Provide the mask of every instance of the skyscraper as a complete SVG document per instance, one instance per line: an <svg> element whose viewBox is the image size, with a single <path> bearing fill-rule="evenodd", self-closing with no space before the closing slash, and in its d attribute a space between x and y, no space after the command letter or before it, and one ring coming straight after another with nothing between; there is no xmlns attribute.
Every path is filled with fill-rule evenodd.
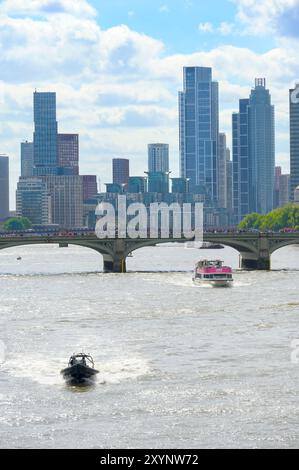
<svg viewBox="0 0 299 470"><path fill-rule="evenodd" d="M190 180L190 190L204 192L210 201L217 202L218 196L217 173L219 121L218 83L212 81L212 69L205 67L184 67L184 91L179 93L179 113L180 135L180 158L181 166L180 170L181 176Z"/></svg>
<svg viewBox="0 0 299 470"><path fill-rule="evenodd" d="M129 177L129 159L116 158L114 159L113 160L113 183L116 184L127 186L128 185Z"/></svg>
<svg viewBox="0 0 299 470"><path fill-rule="evenodd" d="M232 119L233 143L233 198L234 220L235 223L239 223L251 210L250 203L251 177L249 155L249 110L249 99L241 99L239 102L239 112L233 114Z"/></svg>
<svg viewBox="0 0 299 470"><path fill-rule="evenodd" d="M227 208L227 153L226 134L220 132L219 137L219 147L218 170L218 203L219 207L223 208Z"/></svg>
<svg viewBox="0 0 299 470"><path fill-rule="evenodd" d="M273 210L273 196L275 168L275 128L274 107L271 103L271 96L269 90L266 89L266 81L263 77L255 80L255 88L251 91L249 113L249 142L250 158L252 173L252 188L251 193L253 208L257 213L265 214Z"/></svg>
<svg viewBox="0 0 299 470"><path fill-rule="evenodd" d="M27 141L21 143L21 177L29 177L33 176L34 164L34 149L33 142L29 142Z"/></svg>
<svg viewBox="0 0 299 470"><path fill-rule="evenodd" d="M0 219L4 219L9 217L9 157L6 155L0 155Z"/></svg>
<svg viewBox="0 0 299 470"><path fill-rule="evenodd" d="M245 216L249 213L254 212L265 214L273 210L275 163L275 138L274 107L271 103L271 96L269 90L266 89L266 79L256 79L254 88L251 92L250 98L241 100L239 104L239 113L233 113L233 198L235 221L237 223Z"/></svg>
<svg viewBox="0 0 299 470"><path fill-rule="evenodd" d="M294 89L290 89L290 161L290 195L292 202L294 199L294 192L296 188L299 184L299 83L297 83Z"/></svg>
<svg viewBox="0 0 299 470"><path fill-rule="evenodd" d="M165 172L163 173L169 172L169 144L164 144L159 143L155 144L148 144L148 171L151 172Z"/></svg>
<svg viewBox="0 0 299 470"><path fill-rule="evenodd" d="M60 172L64 175L79 175L79 138L78 134L58 134L58 165Z"/></svg>
<svg viewBox="0 0 299 470"><path fill-rule="evenodd" d="M35 175L40 175L57 174L58 170L58 146L57 131L58 127L56 117L56 93L48 92L34 92L34 163L35 167L34 172Z"/></svg>

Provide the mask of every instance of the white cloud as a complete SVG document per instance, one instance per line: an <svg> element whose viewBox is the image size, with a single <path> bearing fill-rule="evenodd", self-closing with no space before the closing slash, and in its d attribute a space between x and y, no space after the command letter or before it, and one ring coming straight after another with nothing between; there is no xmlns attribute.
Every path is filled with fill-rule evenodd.
<svg viewBox="0 0 299 470"><path fill-rule="evenodd" d="M96 10L85 0L13 0L3 0L0 6L0 14L6 14L11 16L20 15L45 16L64 13L79 16L79 17L86 16L91 17L96 16Z"/></svg>
<svg viewBox="0 0 299 470"><path fill-rule="evenodd" d="M289 35L288 27L296 28L297 32L296 36L299 36L298 26L299 0L230 0L236 4L238 9L237 20L247 26L247 33L256 34L266 34L274 31ZM295 29L292 33L296 33Z"/></svg>

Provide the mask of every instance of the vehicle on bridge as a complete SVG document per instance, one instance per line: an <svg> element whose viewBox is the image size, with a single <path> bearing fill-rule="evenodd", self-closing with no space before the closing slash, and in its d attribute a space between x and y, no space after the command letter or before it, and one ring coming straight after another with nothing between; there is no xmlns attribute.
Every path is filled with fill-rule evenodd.
<svg viewBox="0 0 299 470"><path fill-rule="evenodd" d="M227 266L223 266L223 261L219 260L209 260L205 259L201 260L196 264L193 279L194 283L210 285L214 287L228 287L232 285L233 281L232 268Z"/></svg>

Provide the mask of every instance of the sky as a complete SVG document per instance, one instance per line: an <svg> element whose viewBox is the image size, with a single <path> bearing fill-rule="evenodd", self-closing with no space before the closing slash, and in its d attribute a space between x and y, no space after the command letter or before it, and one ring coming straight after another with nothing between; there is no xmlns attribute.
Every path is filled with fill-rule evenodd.
<svg viewBox="0 0 299 470"><path fill-rule="evenodd" d="M289 136L288 91L299 79L299 0L158 0L0 0L0 154L5 153L10 156L11 182L11 205L14 209L16 184L20 173L20 142L33 139L33 91L56 91L59 132L72 132L80 134L80 174L97 174L103 186L112 179L111 162L113 157L131 158L131 175L142 175L147 165L147 144L155 142L170 143L170 163L173 177L179 175L178 128L178 111L177 94L182 88L182 70L185 65L213 67L213 77L220 85L220 130L227 133L228 146L231 147L231 113L238 110L238 100L249 96L255 77L266 77L276 112L276 163L282 166L284 172L289 172Z"/></svg>

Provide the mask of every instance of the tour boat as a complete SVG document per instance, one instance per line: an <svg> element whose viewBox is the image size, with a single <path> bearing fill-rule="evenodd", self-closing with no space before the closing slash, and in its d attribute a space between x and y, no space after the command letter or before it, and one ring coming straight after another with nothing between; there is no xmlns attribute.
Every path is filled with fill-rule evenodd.
<svg viewBox="0 0 299 470"><path fill-rule="evenodd" d="M233 279L232 272L232 268L227 266L223 266L223 261L219 260L209 260L205 259L199 261L196 265L194 271L193 281L197 283L204 284L208 284L214 287L227 287L232 285Z"/></svg>
<svg viewBox="0 0 299 470"><path fill-rule="evenodd" d="M92 383L99 372L94 367L94 362L91 356L83 353L72 355L69 360L68 367L62 370L61 373L66 381L69 385L85 384L87 385Z"/></svg>

